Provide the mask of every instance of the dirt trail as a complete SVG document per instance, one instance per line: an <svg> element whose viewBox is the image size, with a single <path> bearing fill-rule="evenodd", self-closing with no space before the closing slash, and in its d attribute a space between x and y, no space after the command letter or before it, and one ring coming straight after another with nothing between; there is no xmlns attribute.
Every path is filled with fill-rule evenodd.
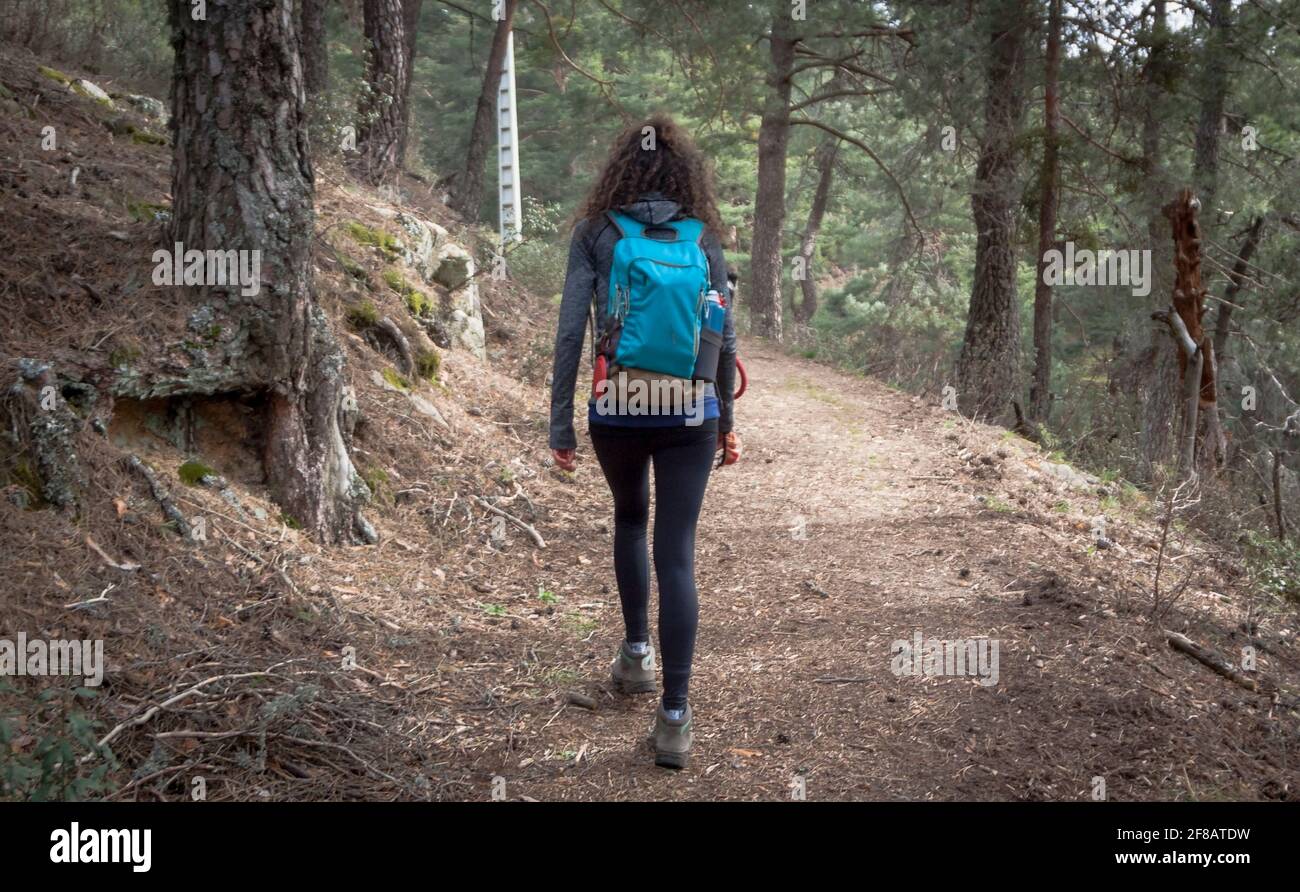
<svg viewBox="0 0 1300 892"><path fill-rule="evenodd" d="M392 259L337 236L353 221L380 226L382 199L318 164L318 290L348 353L348 373L366 417L353 451L375 489L376 547L321 547L287 524L259 484L224 455L205 456L230 477L246 515L210 488L182 485L175 474L190 456L143 425L139 437L85 433L78 450L93 483L78 515L26 509L14 482L0 506L0 548L7 585L0 628L37 630L42 637L107 641L110 687L87 709L106 729L121 724L117 798L189 798L189 771L207 764L213 799L489 799L499 776L510 799L788 799L800 781L807 798L1087 799L1102 776L1110 799L1300 798L1295 758L1300 670L1293 613L1250 614L1247 587L1207 555L1168 552L1171 578L1205 564L1170 617L1148 623L1155 539L1146 498L1048 462L1035 446L906 395L749 342L742 347L754 384L736 411L747 452L741 464L714 473L701 524L697 562L702 608L691 700L697 715L694 764L682 774L654 768L644 744L655 700L614 696L606 679L623 627L613 584L609 498L583 433L576 480L546 468L545 413L554 306L510 286L483 293L493 361L445 350L437 383L417 385L438 420L386 382L394 362L344 320L363 300L398 319L409 311L401 295L357 284L356 269L379 283ZM40 115L14 117L18 144L37 146L46 121L58 123L66 150L56 163L28 156L0 185L21 198L4 236L22 283L7 311L5 356L47 358L94 381L150 345L182 342L191 308L183 295L138 288L158 226L136 212L167 196L168 148L112 137L86 101L37 73L37 59L0 52L0 81L39 98ZM998 682L892 674L891 642L923 637L998 641ZM1245 618L1260 621L1260 675L1280 697L1245 691L1166 647L1156 626L1175 628L1237 659ZM168 481L182 511L210 521L205 545L183 542L163 527L156 499L121 467L125 450L137 451ZM226 679L191 708L148 710L222 671ZM487 506L533 522L548 544L541 549ZM84 284L52 286L45 269L76 270ZM74 197L65 184L74 165L86 172ZM1109 548L1097 548L1093 527L1103 515ZM415 211L452 223L431 199ZM36 716L34 687L16 714ZM566 703L573 692L590 697L594 710ZM340 666L350 647L358 667Z"/></svg>
<svg viewBox="0 0 1300 892"><path fill-rule="evenodd" d="M645 744L655 698L617 696L607 688L608 665L621 634L603 486L582 433L576 512L554 522L548 568L561 574L561 605L583 602L587 624L552 624L525 648L532 658L556 667L549 678L596 699L595 711L542 699L487 711L498 719L501 745L470 751L467 798L486 795L486 777L503 776L510 799L788 799L800 786L808 799L1087 799L1100 775L1111 799L1275 798L1295 795L1294 718L1269 718L1269 700L1235 687L1160 645L1138 609L1148 535L1110 502L1107 533L1119 547L1101 552L1092 547L1099 496L1045 474L1037 448L1000 430L976 425L878 384L750 344L744 354L754 387L738 405L737 426L747 446L742 464L714 473L701 522L697 564L702 613L690 699L698 717L693 765L683 774L653 768ZM896 677L891 671L891 641L924 638L998 640L998 683L985 687L972 678ZM1193 592L1188 607L1215 632L1220 596Z"/></svg>

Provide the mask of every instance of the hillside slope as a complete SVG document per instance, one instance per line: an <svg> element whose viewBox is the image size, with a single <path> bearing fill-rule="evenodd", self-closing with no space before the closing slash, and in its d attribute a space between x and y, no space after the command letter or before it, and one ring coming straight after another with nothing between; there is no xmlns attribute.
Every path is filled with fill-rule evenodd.
<svg viewBox="0 0 1300 892"><path fill-rule="evenodd" d="M443 297L403 257L398 212L444 224L451 240L472 241L413 181L401 208L326 167L318 172L318 291L344 343L360 414L353 452L376 497L368 513L380 538L371 546L319 548L268 503L244 442L211 417L212 438L178 448L157 408L112 399L114 376L145 366L185 316L185 296L148 285L149 257L167 201L168 147L105 124L125 114L137 131L154 132L146 118L105 108L39 73L32 58L0 55L14 154L0 165L7 217L0 226L6 392L36 363L48 365L77 424L72 437L82 474L77 507L43 505L38 466L17 450L5 456L0 541L6 592L0 611L0 636L103 639L108 670L96 697L77 696L72 682L18 679L0 697L0 712L12 721L9 763L30 767L54 739L84 754L87 741L107 739L114 759L68 760L6 795L78 793L128 799L186 799L201 785L208 799L720 799L789 798L799 782L809 798L1088 799L1102 776L1110 799L1296 799L1299 664L1293 616L1260 616L1243 576L1192 537L1177 535L1163 556L1166 587L1200 564L1167 617L1150 620L1152 582L1160 534L1147 499L1118 483L1103 483L1051 461L1031 444L888 389L747 341L741 346L754 384L736 412L747 450L741 464L715 472L699 533L701 620L692 702L699 718L693 767L680 774L654 769L643 746L654 700L614 696L605 679L622 628L610 565L611 521L604 485L585 446L576 477L555 471L545 445L550 303L510 286L481 281L487 359L457 345L411 293ZM998 682L894 675L891 644L922 638L997 640ZM1232 655L1251 642L1259 649L1259 693L1235 685L1165 645L1166 627ZM435 362L428 380L401 374L399 351L373 328L385 316ZM129 456L151 468L177 511L206 530L202 540L182 540ZM47 123L60 132L59 151L37 148Z"/></svg>

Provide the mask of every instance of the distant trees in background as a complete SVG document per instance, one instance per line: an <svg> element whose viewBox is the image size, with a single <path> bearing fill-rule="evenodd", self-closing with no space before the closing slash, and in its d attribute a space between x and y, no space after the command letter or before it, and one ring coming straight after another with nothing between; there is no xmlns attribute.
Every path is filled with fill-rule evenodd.
<svg viewBox="0 0 1300 892"><path fill-rule="evenodd" d="M308 146L319 163L347 162L368 182L409 189L403 170L442 194L467 223L490 222L496 85L506 33L515 33L526 240L510 257L511 275L544 294L559 290L569 218L615 131L656 109L672 112L714 160L729 261L740 270L742 327L813 356L870 373L938 400L950 386L962 413L999 420L1023 406L1029 433L1083 463L1153 482L1178 463L1186 356L1156 314L1176 303L1178 255L1164 208L1190 186L1198 202L1203 364L1195 465L1236 484L1252 518L1251 498L1272 501L1275 465L1281 491L1297 493L1294 431L1300 426L1300 210L1300 131L1291 110L1300 105L1300 44L1295 3L1161 0L1143 4L1073 4L1052 0L982 0L960 4L823 0L810 4L642 0L501 0L293 0L304 91L314 102ZM0 39L104 78L110 87L166 95L173 75L171 35L148 0L10 0ZM1047 252L1067 245L1091 251L1150 250L1150 293L1122 284L1049 286L1042 273ZM176 185L178 205L197 180ZM230 7L262 11L276 0Z"/></svg>

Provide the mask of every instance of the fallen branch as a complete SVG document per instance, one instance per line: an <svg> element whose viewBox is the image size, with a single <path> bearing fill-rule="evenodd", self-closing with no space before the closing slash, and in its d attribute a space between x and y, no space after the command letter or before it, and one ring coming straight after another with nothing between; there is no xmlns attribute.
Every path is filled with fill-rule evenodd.
<svg viewBox="0 0 1300 892"><path fill-rule="evenodd" d="M207 685L222 680L233 680L254 677L266 677L269 673L263 672L250 672L246 673L218 675L210 677L150 708L135 718L119 723L98 741L94 749L82 756L78 763L84 764L97 755L124 730L145 724L160 712L198 692Z"/></svg>
<svg viewBox="0 0 1300 892"><path fill-rule="evenodd" d="M1217 652L1197 644L1180 633L1169 630L1163 630L1171 647L1195 659L1223 677L1252 691L1258 692L1258 684L1256 680L1240 672L1228 659Z"/></svg>
<svg viewBox="0 0 1300 892"><path fill-rule="evenodd" d="M533 526L493 505L485 500L477 496L470 496L474 501L490 511L510 521L527 533L539 548L545 548L546 544L543 538Z"/></svg>
<svg viewBox="0 0 1300 892"><path fill-rule="evenodd" d="M108 602L107 593L116 587L116 583L112 583L103 590L100 595L95 598L69 604L63 605L64 609L75 609L96 604Z"/></svg>
<svg viewBox="0 0 1300 892"><path fill-rule="evenodd" d="M590 710L596 710L597 704L593 698L575 691L569 691L567 694L566 702L579 707Z"/></svg>
<svg viewBox="0 0 1300 892"><path fill-rule="evenodd" d="M109 566L113 568L126 572L131 572L140 569L140 564L128 562L120 563L111 558L90 536L85 536L84 540L87 546Z"/></svg>
<svg viewBox="0 0 1300 892"><path fill-rule="evenodd" d="M152 496L159 505L164 515L176 525L182 537L187 540L191 539L192 532L188 521L172 500L169 492L153 470L134 454L129 454L124 460L128 468L147 482Z"/></svg>
<svg viewBox="0 0 1300 892"><path fill-rule="evenodd" d="M865 677L821 677L812 680L816 683L825 684L871 683L876 679Z"/></svg>

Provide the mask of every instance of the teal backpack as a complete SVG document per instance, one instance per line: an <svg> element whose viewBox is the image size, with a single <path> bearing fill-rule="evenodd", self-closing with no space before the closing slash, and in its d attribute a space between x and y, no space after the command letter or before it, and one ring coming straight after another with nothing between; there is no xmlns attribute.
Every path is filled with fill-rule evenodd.
<svg viewBox="0 0 1300 892"><path fill-rule="evenodd" d="M693 377L700 345L700 333L710 279L708 259L700 242L705 227L701 221L691 218L646 225L622 212L607 212L621 236L614 249L608 292L607 319L604 350L612 365L688 379Z"/></svg>

